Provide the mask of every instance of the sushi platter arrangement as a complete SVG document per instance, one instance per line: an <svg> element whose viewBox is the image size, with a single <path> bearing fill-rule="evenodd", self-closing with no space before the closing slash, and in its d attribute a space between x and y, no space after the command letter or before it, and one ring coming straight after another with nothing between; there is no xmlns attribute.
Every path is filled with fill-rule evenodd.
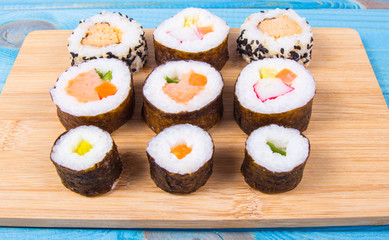
<svg viewBox="0 0 389 240"><path fill-rule="evenodd" d="M248 16L240 29L230 29L224 20L203 9L187 8L161 23L156 29L144 29L133 19L119 13L104 12L82 21L74 31L39 31L31 33L25 41L0 97L0 154L0 168L4 169L0 179L0 224L6 226L90 227L224 228L274 227L384 224L389 222L389 207L386 203L389 196L389 158L386 152L389 147L389 113L359 36L353 29L311 28L306 20L290 9L262 11Z"/></svg>

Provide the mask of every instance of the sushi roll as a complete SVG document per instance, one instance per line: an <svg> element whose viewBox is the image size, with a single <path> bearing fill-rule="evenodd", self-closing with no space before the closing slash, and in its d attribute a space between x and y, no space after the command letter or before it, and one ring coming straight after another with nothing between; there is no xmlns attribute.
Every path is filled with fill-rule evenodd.
<svg viewBox="0 0 389 240"><path fill-rule="evenodd" d="M195 8L186 8L171 18L164 21L156 28L153 34L154 39L155 59L158 65L162 64L168 61L177 60L194 60L207 62L220 71L228 59L228 47L227 43L229 31L229 27L224 20L203 9Z"/></svg>
<svg viewBox="0 0 389 240"><path fill-rule="evenodd" d="M251 187L265 193L280 193L292 190L299 184L303 176L304 167L309 156L310 148L309 140L297 130L276 125L269 125L257 129L250 134L246 141L245 154L244 160L241 168L241 172L247 184Z"/></svg>
<svg viewBox="0 0 389 240"><path fill-rule="evenodd" d="M191 61L171 61L154 69L147 78L144 84L143 89L144 102L142 113L147 124L154 132L158 133L171 125L187 123L199 126L206 130L211 128L221 119L223 112L222 92L224 84L221 74L209 64L203 62Z"/></svg>
<svg viewBox="0 0 389 240"><path fill-rule="evenodd" d="M140 24L133 19L119 13L103 12L90 18L81 21L77 28L73 32L69 39L68 50L71 56L71 65L73 66L92 59L101 58L114 58L119 59L125 62L133 73L142 68L146 60L147 54L147 43L145 38L145 34Z"/></svg>
<svg viewBox="0 0 389 240"><path fill-rule="evenodd" d="M311 116L313 99L315 94L315 82L311 73L302 65L292 60L272 58L256 61L247 65L241 72L235 84L234 109L234 117L241 129L248 134L259 127L271 124L277 124L282 126L294 128L303 131L307 129Z"/></svg>
<svg viewBox="0 0 389 240"><path fill-rule="evenodd" d="M266 58L282 58L291 59L306 66L310 63L313 44L313 34L310 26L307 21L291 9L281 10L283 9L274 9L276 10L263 11L250 15L241 26L240 30L240 34L237 40L237 49L245 61L249 62Z"/></svg>
<svg viewBox="0 0 389 240"><path fill-rule="evenodd" d="M57 114L60 121L67 130L82 125L95 125L109 132L112 132L124 124L132 115L135 103L133 85L132 75L125 63L116 59L104 59L102 58L89 61L76 66L71 67L60 76L50 92L53 101L57 107Z"/></svg>
<svg viewBox="0 0 389 240"><path fill-rule="evenodd" d="M151 139L146 149L147 156L149 161L151 178L159 188L167 192L174 193L190 193L196 191L207 182L212 173L214 146L211 136L207 132L196 126L188 124L181 124L167 128Z"/></svg>
<svg viewBox="0 0 389 240"><path fill-rule="evenodd" d="M115 143L109 133L95 126L80 126L66 132L59 136L52 147L50 157L64 186L72 191L82 195L90 197L106 193L114 188L121 174L123 167Z"/></svg>

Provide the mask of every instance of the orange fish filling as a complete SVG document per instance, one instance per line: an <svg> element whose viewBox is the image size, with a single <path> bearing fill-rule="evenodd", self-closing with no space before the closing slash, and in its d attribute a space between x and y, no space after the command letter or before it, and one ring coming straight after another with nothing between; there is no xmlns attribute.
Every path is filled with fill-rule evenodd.
<svg viewBox="0 0 389 240"><path fill-rule="evenodd" d="M177 83L166 83L163 89L164 93L168 95L172 99L178 103L184 103L189 101L195 97L200 91L204 89L204 87L207 83L207 77L201 74L196 73L192 70L187 73L182 74L180 81Z"/></svg>
<svg viewBox="0 0 389 240"><path fill-rule="evenodd" d="M101 77L97 73L95 70L89 70L89 71L78 74L74 79L70 80L68 85L66 89L67 94L72 96L76 98L80 102L84 103L88 102L101 100L103 98L116 94L117 90L116 86L108 81L102 81Z"/></svg>
<svg viewBox="0 0 389 240"><path fill-rule="evenodd" d="M291 36L295 34L299 34L302 33L302 29L300 25L295 21L291 19L286 15L281 15L275 18L267 19L259 23L257 27L264 33L266 33L270 36L276 38Z"/></svg>
<svg viewBox="0 0 389 240"><path fill-rule="evenodd" d="M288 69L284 68L274 77L279 78L283 81L283 82L289 85L291 85L293 81L297 76L295 73Z"/></svg>
<svg viewBox="0 0 389 240"><path fill-rule="evenodd" d="M182 145L178 145L172 148L171 149L171 153L172 153L179 159L181 159L188 155L192 150L192 149L185 144L180 144Z"/></svg>
<svg viewBox="0 0 389 240"><path fill-rule="evenodd" d="M85 37L82 39L81 43L84 45L88 45L98 47L102 47L114 44L119 44L122 40L122 32L117 28L113 27L108 23L105 22L101 23L97 23L90 27L87 32Z"/></svg>

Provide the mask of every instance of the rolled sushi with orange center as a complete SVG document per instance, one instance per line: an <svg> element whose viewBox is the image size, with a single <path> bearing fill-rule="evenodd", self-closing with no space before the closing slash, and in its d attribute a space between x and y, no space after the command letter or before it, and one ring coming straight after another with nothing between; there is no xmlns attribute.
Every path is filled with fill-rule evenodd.
<svg viewBox="0 0 389 240"><path fill-rule="evenodd" d="M103 58L88 61L77 66L71 67L60 76L50 92L53 101L57 107L57 114L60 121L67 130L82 125L95 125L111 133L124 124L132 115L135 103L133 85L132 75L125 63L119 60L113 59L104 59Z"/></svg>
<svg viewBox="0 0 389 240"><path fill-rule="evenodd" d="M112 190L116 185L123 169L116 145L109 133L95 126L79 126L60 135L55 142L51 151L50 157L64 186L72 191L82 195L91 197L103 194Z"/></svg>
<svg viewBox="0 0 389 240"><path fill-rule="evenodd" d="M302 65L292 60L275 58L269 58L261 60L254 61L247 65L241 72L235 84L234 109L234 116L236 121L240 127L245 133L249 134L254 130L265 125L274 124L297 129L304 132L308 127L311 118L313 99L315 95L316 87L313 75Z"/></svg>
<svg viewBox="0 0 389 240"><path fill-rule="evenodd" d="M142 113L147 124L153 131L157 133L170 126L177 124L189 123L200 127L206 130L212 127L221 119L223 112L222 92L224 84L221 74L217 70L207 63L195 61L171 61L157 67L150 73L145 82L143 88L143 93L144 101Z"/></svg>
<svg viewBox="0 0 389 240"><path fill-rule="evenodd" d="M174 193L190 193L196 191L207 182L212 173L214 146L211 136L204 130L196 126L188 124L178 124L165 129L150 140L146 150L150 166L150 173L152 179L158 187L167 192Z"/></svg>
<svg viewBox="0 0 389 240"><path fill-rule="evenodd" d="M247 63L248 62L254 61L266 58L280 58L291 59L298 62L308 67L312 56L313 40L313 35L312 30L305 18L299 16L296 12L291 9L275 9L272 10L255 13L246 18L245 22L241 25L240 34L237 40L237 49Z"/></svg>
<svg viewBox="0 0 389 240"><path fill-rule="evenodd" d="M154 38L155 59L158 65L168 61L179 60L194 60L206 62L210 64L218 70L222 68L228 59L228 47L227 43L229 31L229 28L225 21L208 11L200 8L187 8L161 23L155 30L153 34Z"/></svg>
<svg viewBox="0 0 389 240"><path fill-rule="evenodd" d="M103 12L87 19L80 21L80 23L69 38L68 50L71 56L71 65L77 65L86 61L98 58L115 58L124 61L133 73L142 68L145 63L148 54L147 43L145 37L145 33L141 25L133 19L120 13L107 12Z"/></svg>
<svg viewBox="0 0 389 240"><path fill-rule="evenodd" d="M300 183L303 176L303 172L310 152L310 144L308 139L295 129L287 128L273 124L259 128L252 132L246 140L245 157L241 167L241 171L247 184L251 187L265 193L280 193L292 190Z"/></svg>

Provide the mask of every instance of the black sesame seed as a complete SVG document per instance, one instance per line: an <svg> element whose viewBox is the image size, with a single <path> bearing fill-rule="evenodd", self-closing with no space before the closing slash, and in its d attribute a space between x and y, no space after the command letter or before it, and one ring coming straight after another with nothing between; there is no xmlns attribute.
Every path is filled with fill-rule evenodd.
<svg viewBox="0 0 389 240"><path fill-rule="evenodd" d="M303 58L305 58L309 55L306 53L305 53L303 54Z"/></svg>
<svg viewBox="0 0 389 240"><path fill-rule="evenodd" d="M284 48L281 48L280 50L281 54L284 54Z"/></svg>
<svg viewBox="0 0 389 240"><path fill-rule="evenodd" d="M295 45L294 48L294 49L301 50L301 47L299 45Z"/></svg>
<svg viewBox="0 0 389 240"><path fill-rule="evenodd" d="M299 59L299 53L298 55L295 51L291 51L290 54L291 58L296 61Z"/></svg>

